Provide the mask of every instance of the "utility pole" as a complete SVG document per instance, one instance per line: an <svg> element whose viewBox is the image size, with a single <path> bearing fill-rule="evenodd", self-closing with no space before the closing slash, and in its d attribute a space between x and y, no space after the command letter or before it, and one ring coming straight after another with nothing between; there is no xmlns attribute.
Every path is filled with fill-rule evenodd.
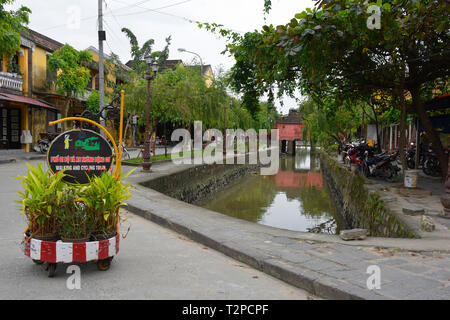
<svg viewBox="0 0 450 320"><path fill-rule="evenodd" d="M104 107L104 71L103 50L103 41L106 40L106 35L103 29L103 14L102 5L103 0L98 0L98 27L99 49L99 76L98 74L99 82L99 107L101 111ZM104 109L101 116L100 123L105 128L105 120L106 112ZM101 135L105 138L105 133L101 129Z"/></svg>

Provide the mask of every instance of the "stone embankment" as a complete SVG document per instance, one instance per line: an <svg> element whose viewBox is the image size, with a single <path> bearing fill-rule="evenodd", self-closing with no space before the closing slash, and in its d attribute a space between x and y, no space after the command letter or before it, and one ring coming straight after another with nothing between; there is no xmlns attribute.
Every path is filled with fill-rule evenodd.
<svg viewBox="0 0 450 320"><path fill-rule="evenodd" d="M146 187L150 188L176 199L189 203L194 203L219 190L227 185L252 173L256 173L259 167L256 165L220 165L216 164L208 165L205 164L188 168L183 171L160 177L141 183Z"/></svg>
<svg viewBox="0 0 450 320"><path fill-rule="evenodd" d="M375 190L370 190L365 179L357 173L352 172L325 153L321 153L321 166L325 180L329 188L331 196L335 205L345 220L349 228L359 228L368 229L370 236L394 237L409 238L420 237L409 225L408 221L403 216L392 213L384 204Z"/></svg>
<svg viewBox="0 0 450 320"><path fill-rule="evenodd" d="M359 228L368 229L370 236L398 238L415 238L448 240L450 225L450 219L445 219L439 197L445 188L439 180L424 176L419 176L419 183L417 188L405 188L401 177L395 182L387 182L383 180L372 178L368 179L355 172L351 172L348 168L333 157L323 153L321 157L322 167L324 174L324 179L328 184L332 198L337 208L346 221L349 228Z"/></svg>

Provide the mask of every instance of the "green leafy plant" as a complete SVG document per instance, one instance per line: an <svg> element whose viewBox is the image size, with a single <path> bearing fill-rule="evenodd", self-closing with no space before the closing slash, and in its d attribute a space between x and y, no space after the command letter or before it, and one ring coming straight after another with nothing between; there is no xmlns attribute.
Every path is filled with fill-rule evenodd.
<svg viewBox="0 0 450 320"><path fill-rule="evenodd" d="M62 191L58 191L59 208L57 218L59 234L63 239L83 239L89 237L90 232L87 221L88 221L87 216L86 208L85 204L78 199L78 188L72 187L65 187Z"/></svg>
<svg viewBox="0 0 450 320"><path fill-rule="evenodd" d="M22 176L16 177L24 188L23 192L18 191L21 197L20 200L14 201L21 205L22 212L26 215L29 225L28 230L31 236L35 235L44 236L57 233L57 225L56 220L57 212L63 193L64 183L62 180L65 175L64 170L53 175L49 170L45 171L40 163L35 167L27 163L29 170L26 176Z"/></svg>
<svg viewBox="0 0 450 320"><path fill-rule="evenodd" d="M135 170L133 170L124 175L111 174L106 172L102 175L91 178L89 184L80 188L79 192L80 198L78 199L84 203L90 226L93 228L93 234L102 234L107 235L115 232L120 219L119 210L121 206L125 205L124 200L129 199L131 196L129 189L130 184L126 184L122 181Z"/></svg>
<svg viewBox="0 0 450 320"><path fill-rule="evenodd" d="M20 66L12 59L11 59L8 64L7 67L8 72L14 73L19 75L22 76L23 76L23 73L20 72Z"/></svg>
<svg viewBox="0 0 450 320"><path fill-rule="evenodd" d="M21 197L16 201L20 206L22 213L26 215L28 221L27 236L32 237L53 238L59 235L64 239L77 240L88 238L91 234L96 237L109 235L116 232L120 217L119 210L121 206L126 205L123 201L131 197L129 190L130 184L126 184L122 181L135 170L123 175L105 173L101 176L91 178L89 184L85 186L67 186L62 179L66 175L63 170L54 174L49 170L44 170L42 164L38 163L36 167L27 164L29 170L27 175L16 177L24 188L24 191L17 191Z"/></svg>

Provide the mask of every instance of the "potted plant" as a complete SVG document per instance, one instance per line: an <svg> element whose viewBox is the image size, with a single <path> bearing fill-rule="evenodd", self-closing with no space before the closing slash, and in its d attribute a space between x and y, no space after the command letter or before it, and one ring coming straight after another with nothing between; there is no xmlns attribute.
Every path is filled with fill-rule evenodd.
<svg viewBox="0 0 450 320"><path fill-rule="evenodd" d="M23 192L17 191L21 196L20 200L15 201L21 205L22 213L26 215L29 224L28 235L37 239L50 241L58 239L58 231L56 218L58 213L58 207L59 199L63 194L64 183L62 180L65 175L62 170L56 174L51 174L50 170L44 171L42 166L39 162L36 167L27 164L29 170L26 176L16 177L25 189Z"/></svg>
<svg viewBox="0 0 450 320"><path fill-rule="evenodd" d="M57 214L58 232L63 242L70 242L77 243L89 241L90 235L88 228L86 206L78 198L77 189L73 187L68 187L63 190L62 195L57 199L60 201L59 205L58 216Z"/></svg>
<svg viewBox="0 0 450 320"><path fill-rule="evenodd" d="M80 199L85 205L89 225L92 230L91 237L95 240L102 240L110 238L116 235L117 227L120 217L119 210L121 206L126 205L123 201L131 197L129 190L129 184L124 184L123 180L134 170L132 170L124 176L118 176L105 172L100 176L96 176L90 179L90 183L86 186L81 187L79 193Z"/></svg>

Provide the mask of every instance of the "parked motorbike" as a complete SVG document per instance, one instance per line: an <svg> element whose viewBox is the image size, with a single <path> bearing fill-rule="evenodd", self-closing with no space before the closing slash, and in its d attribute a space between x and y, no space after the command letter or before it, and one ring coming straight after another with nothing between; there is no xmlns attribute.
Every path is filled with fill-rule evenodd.
<svg viewBox="0 0 450 320"><path fill-rule="evenodd" d="M440 177L442 176L442 172L439 159L436 153L430 147L424 156L423 168L423 172L428 175L435 177ZM448 154L448 151L446 151L446 154Z"/></svg>
<svg viewBox="0 0 450 320"><path fill-rule="evenodd" d="M39 141L38 139L38 146L40 150L41 153L45 154L47 153L50 146L50 142L49 141L44 139L40 139Z"/></svg>
<svg viewBox="0 0 450 320"><path fill-rule="evenodd" d="M373 153L375 149L367 144L363 141L359 142L353 143L348 146L348 149L344 158L344 163L349 166L352 164L357 164L359 168L361 167L365 152L368 151L369 153Z"/></svg>
<svg viewBox="0 0 450 320"><path fill-rule="evenodd" d="M366 150L364 156L362 163L361 170L366 177L379 177L384 179L390 182L394 181L400 169L397 164L398 151L394 154L390 155L385 153L374 155L376 154L371 154L369 150Z"/></svg>
<svg viewBox="0 0 450 320"><path fill-rule="evenodd" d="M406 150L406 159L407 165L409 169L415 169L416 153L416 144L413 142L411 142L410 146L411 147ZM425 157L424 156L423 148L421 144L419 147L419 168L423 166Z"/></svg>

